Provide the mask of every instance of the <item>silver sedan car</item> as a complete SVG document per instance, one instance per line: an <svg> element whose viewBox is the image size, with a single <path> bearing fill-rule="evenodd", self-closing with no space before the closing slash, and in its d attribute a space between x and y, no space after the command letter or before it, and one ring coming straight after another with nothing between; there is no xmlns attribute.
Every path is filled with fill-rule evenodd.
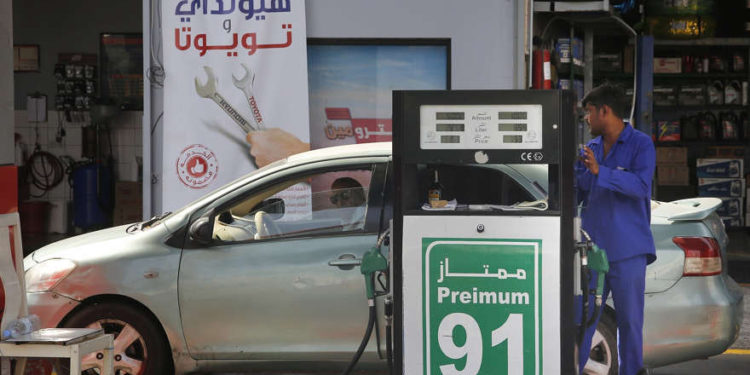
<svg viewBox="0 0 750 375"><path fill-rule="evenodd" d="M267 370L301 371L344 368L360 342L368 318L363 278L351 260L360 257L373 246L392 214L391 143L326 148L297 155L253 172L174 212L145 222L111 228L59 241L31 253L24 262L30 312L39 315L44 327L99 327L115 335L116 366L122 374L161 374L197 371ZM726 236L721 220L713 212L719 201L711 198L652 204L652 225L659 259L647 269L645 340L645 362L657 366L720 354L736 340L742 318L742 289L727 275ZM474 166L470 175L497 182L499 205L545 198L548 172L539 165ZM617 372L615 312L609 304L594 339L587 373L610 374ZM385 367L382 313L379 324L360 365L378 370ZM101 362L94 353L84 359L87 369L97 369Z"/></svg>

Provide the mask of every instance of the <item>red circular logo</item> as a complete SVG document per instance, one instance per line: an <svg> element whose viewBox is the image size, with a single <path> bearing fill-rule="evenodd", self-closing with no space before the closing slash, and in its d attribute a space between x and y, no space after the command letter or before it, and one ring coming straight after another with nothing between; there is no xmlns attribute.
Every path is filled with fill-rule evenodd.
<svg viewBox="0 0 750 375"><path fill-rule="evenodd" d="M181 153L176 163L177 174L181 182L190 188L199 189L206 187L215 179L218 172L218 162L214 153L205 146L198 144L187 146Z"/></svg>

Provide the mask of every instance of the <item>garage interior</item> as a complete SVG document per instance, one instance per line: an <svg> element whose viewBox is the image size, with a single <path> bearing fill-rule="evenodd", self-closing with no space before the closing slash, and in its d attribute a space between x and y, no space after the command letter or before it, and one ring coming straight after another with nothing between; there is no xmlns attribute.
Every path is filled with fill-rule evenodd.
<svg viewBox="0 0 750 375"><path fill-rule="evenodd" d="M14 136L14 161L19 167L19 204L24 230L24 253L28 253L43 245L82 232L140 220L160 213L155 211L143 213L144 160L143 133L143 68L138 47L142 46L143 10L141 1L126 1L101 7L92 2L44 4L45 12L39 12L35 1L13 1L12 18L14 51L36 55L36 66L29 70L22 68L12 73L14 109L5 131ZM584 92L605 81L622 85L632 96L635 82L638 114L651 117L641 130L650 129L658 152L654 191L655 200L668 201L712 194L704 191L698 165L717 158L740 161L741 170L729 178L744 180L744 187L737 196L724 197L721 210L729 237L730 272L738 280L750 281L750 202L746 199L750 176L750 131L748 127L748 93L750 40L744 26L747 12L731 12L743 2L697 2L706 4L679 12L649 1L643 13L620 18L596 8L580 12L563 12L566 2L557 2L558 12L550 12L550 2L535 1L532 52L545 51L551 58L551 79L541 87L573 89L581 99ZM113 63L107 55L107 40L133 44L128 50L129 77L106 76ZM651 33L654 38L644 41L636 37L630 24ZM454 71L453 88L483 88L477 83L460 83ZM635 60L640 47L652 55L654 60ZM649 110L637 96L654 95ZM313 17L308 28L314 34L318 28ZM149 70L146 75L158 76L159 71ZM145 177L146 182L157 179L154 175Z"/></svg>

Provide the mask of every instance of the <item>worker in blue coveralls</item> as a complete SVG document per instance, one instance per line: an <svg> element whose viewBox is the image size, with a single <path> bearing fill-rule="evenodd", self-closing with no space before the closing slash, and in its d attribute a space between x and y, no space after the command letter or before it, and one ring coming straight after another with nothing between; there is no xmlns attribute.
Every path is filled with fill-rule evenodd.
<svg viewBox="0 0 750 375"><path fill-rule="evenodd" d="M602 299L606 301L611 291L613 297L618 333L619 375L647 374L643 361L643 329L645 276L646 266L656 260L654 240L650 229L650 203L652 180L655 168L655 149L649 136L624 123L626 104L623 90L613 85L605 84L592 90L582 101L593 138L581 153L575 167L578 199L582 206L582 227L599 247L605 250L610 263L609 271L606 275ZM585 333L581 348L591 348L592 337L599 320L597 315L595 323ZM579 368L582 373L591 351L583 349L579 351ZM591 288L596 288L596 278L592 274ZM593 307L593 300L588 304Z"/></svg>

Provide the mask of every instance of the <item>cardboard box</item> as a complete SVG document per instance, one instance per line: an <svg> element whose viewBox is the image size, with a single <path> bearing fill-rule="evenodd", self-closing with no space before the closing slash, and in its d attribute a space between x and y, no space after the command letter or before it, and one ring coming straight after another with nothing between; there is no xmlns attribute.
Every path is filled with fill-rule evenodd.
<svg viewBox="0 0 750 375"><path fill-rule="evenodd" d="M698 178L743 178L744 163L744 159L726 159L704 158L699 158L696 162L696 173Z"/></svg>
<svg viewBox="0 0 750 375"><path fill-rule="evenodd" d="M679 105L688 106L698 105L702 105L706 104L707 97L706 96L706 85L681 85L679 92L678 101Z"/></svg>
<svg viewBox="0 0 750 375"><path fill-rule="evenodd" d="M573 64L579 66L583 66L583 62L584 58L583 54L584 48L582 39L577 38L573 38L572 52L571 47L570 38L558 38L556 45L556 52L559 58L560 63L565 64L570 64L572 59Z"/></svg>
<svg viewBox="0 0 750 375"><path fill-rule="evenodd" d="M623 73L634 73L634 55L635 51L633 45L626 45L623 50Z"/></svg>
<svg viewBox="0 0 750 375"><path fill-rule="evenodd" d="M142 209L141 205L126 205L124 206L115 206L113 213L113 224L115 226L133 223L142 221Z"/></svg>
<svg viewBox="0 0 750 375"><path fill-rule="evenodd" d="M744 227L744 222L743 217L720 217L720 218L723 222L726 228L735 228Z"/></svg>
<svg viewBox="0 0 750 375"><path fill-rule="evenodd" d="M657 165L664 164L679 164L683 165L687 169L687 147L656 147L656 161Z"/></svg>
<svg viewBox="0 0 750 375"><path fill-rule="evenodd" d="M141 207L142 201L142 182L121 181L117 181L115 187L115 206L125 207L126 206L136 206Z"/></svg>
<svg viewBox="0 0 750 375"><path fill-rule="evenodd" d="M743 207L743 199L736 197L731 198L723 197L721 206L717 207L716 213L720 216L724 217L735 216L739 217L743 216L744 212Z"/></svg>
<svg viewBox="0 0 750 375"><path fill-rule="evenodd" d="M680 141L680 134L681 134L679 121L657 121L657 140L661 142L676 141Z"/></svg>
<svg viewBox="0 0 750 375"><path fill-rule="evenodd" d="M678 57L676 58L671 58L657 57L652 61L654 62L653 71L655 73L681 73L681 67L682 59Z"/></svg>
<svg viewBox="0 0 750 375"><path fill-rule="evenodd" d="M653 91L653 104L657 106L674 106L678 104L678 98L677 91L676 87L668 86L654 86Z"/></svg>
<svg viewBox="0 0 750 375"><path fill-rule="evenodd" d="M705 156L712 158L721 158L728 159L743 158L745 153L745 147L741 146L711 146L706 148Z"/></svg>
<svg viewBox="0 0 750 375"><path fill-rule="evenodd" d="M622 72L622 57L621 53L598 53L594 55L594 72Z"/></svg>
<svg viewBox="0 0 750 375"><path fill-rule="evenodd" d="M745 180L741 179L731 179L709 178L698 178L698 195L705 197L745 197Z"/></svg>
<svg viewBox="0 0 750 375"><path fill-rule="evenodd" d="M576 94L578 101L582 101L584 96L584 89L582 80L573 80L573 84L572 87L569 79L558 79L558 88L562 90L574 90Z"/></svg>
<svg viewBox="0 0 750 375"><path fill-rule="evenodd" d="M657 165L657 184L661 186L684 186L689 185L689 168L685 165L672 164L674 165L660 164L662 165Z"/></svg>

